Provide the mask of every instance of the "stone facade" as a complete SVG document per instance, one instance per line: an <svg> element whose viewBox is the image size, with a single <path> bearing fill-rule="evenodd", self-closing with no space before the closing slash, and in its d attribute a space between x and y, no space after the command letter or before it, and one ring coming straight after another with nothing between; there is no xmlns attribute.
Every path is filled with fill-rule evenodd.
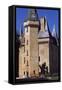
<svg viewBox="0 0 62 90"><path fill-rule="evenodd" d="M31 14L32 14L24 23L24 32L25 30L24 35L20 40L21 44L19 48L19 78L35 77L39 77L39 73L43 74L41 72L41 68L40 68L44 62L45 64L46 62L46 65L48 69L48 73L54 73L58 72L57 69L58 71L58 48L56 43L53 43L57 40L54 41L51 35L50 34L49 27L48 29L48 24L46 18L42 17L40 20L40 24L39 25L39 21L36 17L38 16L36 16L36 12L35 10L31 11L30 9ZM56 62L56 66L57 68L55 68L55 64ZM40 25L40 29L39 31L39 27ZM34 19L33 17L34 15Z"/></svg>
<svg viewBox="0 0 62 90"><path fill-rule="evenodd" d="M47 39L43 39L39 40L41 39L37 40L39 41L39 65L41 65L41 67L43 63L47 63L46 64L48 67L48 73L49 71L49 38L45 38ZM41 70L40 71L41 73Z"/></svg>

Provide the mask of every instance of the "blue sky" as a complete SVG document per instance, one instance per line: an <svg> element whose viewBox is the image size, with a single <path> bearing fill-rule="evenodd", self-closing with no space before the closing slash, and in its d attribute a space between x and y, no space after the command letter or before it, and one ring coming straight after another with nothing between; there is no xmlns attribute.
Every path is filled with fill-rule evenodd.
<svg viewBox="0 0 62 90"><path fill-rule="evenodd" d="M37 9L37 11L39 19L42 17L45 17L46 15L46 19L47 19L50 30L52 32L54 24L55 24L55 27L58 34L58 26L59 28L58 23L58 10L52 10L48 9L50 10L46 9ZM16 8L16 31L19 35L21 26L23 29L23 25L25 18L26 20L28 13L28 9L30 8Z"/></svg>

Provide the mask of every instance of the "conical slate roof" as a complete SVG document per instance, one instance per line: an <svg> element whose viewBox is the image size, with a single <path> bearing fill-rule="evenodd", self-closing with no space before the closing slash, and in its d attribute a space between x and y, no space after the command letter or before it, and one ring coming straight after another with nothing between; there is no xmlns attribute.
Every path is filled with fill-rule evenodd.
<svg viewBox="0 0 62 90"><path fill-rule="evenodd" d="M58 38L57 33L55 28L55 24L53 27L52 35L53 39L54 37L57 43L58 46L59 42L58 44Z"/></svg>
<svg viewBox="0 0 62 90"><path fill-rule="evenodd" d="M53 27L52 36L56 38L57 38L57 33L55 28L55 24Z"/></svg>
<svg viewBox="0 0 62 90"><path fill-rule="evenodd" d="M38 20L38 16L37 11L36 9L28 9L28 16L26 20L27 22L27 20L34 21Z"/></svg>

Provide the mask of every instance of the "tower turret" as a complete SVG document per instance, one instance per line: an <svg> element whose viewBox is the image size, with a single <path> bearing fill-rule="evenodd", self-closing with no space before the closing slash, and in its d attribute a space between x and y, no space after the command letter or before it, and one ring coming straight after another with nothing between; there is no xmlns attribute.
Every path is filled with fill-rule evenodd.
<svg viewBox="0 0 62 90"><path fill-rule="evenodd" d="M33 21L37 21L38 20L38 16L37 11L36 9L29 9L28 11L28 15L27 20Z"/></svg>
<svg viewBox="0 0 62 90"><path fill-rule="evenodd" d="M25 60L26 64L25 62L25 67L23 71L24 72L26 73L24 75L27 77L31 77L40 75L39 74L38 69L38 32L39 24L37 10L35 9L29 9L28 12L28 16L24 23L25 35ZM36 52L36 53L35 54L35 52Z"/></svg>

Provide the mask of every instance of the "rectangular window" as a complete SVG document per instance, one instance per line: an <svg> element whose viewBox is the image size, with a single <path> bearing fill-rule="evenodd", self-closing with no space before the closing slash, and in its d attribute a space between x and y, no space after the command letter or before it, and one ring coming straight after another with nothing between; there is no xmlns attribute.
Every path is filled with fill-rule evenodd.
<svg viewBox="0 0 62 90"><path fill-rule="evenodd" d="M28 60L27 62L27 67L28 65Z"/></svg>
<svg viewBox="0 0 62 90"><path fill-rule="evenodd" d="M27 46L28 44L28 39L27 41Z"/></svg>
<svg viewBox="0 0 62 90"><path fill-rule="evenodd" d="M25 51L25 45L24 47L24 53Z"/></svg>
<svg viewBox="0 0 62 90"><path fill-rule="evenodd" d="M24 74L25 76L25 72L24 70Z"/></svg>
<svg viewBox="0 0 62 90"><path fill-rule="evenodd" d="M25 36L24 38L24 44L25 42Z"/></svg>
<svg viewBox="0 0 62 90"><path fill-rule="evenodd" d="M35 70L33 72L35 75Z"/></svg>
<svg viewBox="0 0 62 90"><path fill-rule="evenodd" d="M27 57L28 55L28 49L27 51Z"/></svg>
<svg viewBox="0 0 62 90"><path fill-rule="evenodd" d="M40 55L39 57L39 63L40 61Z"/></svg>
<svg viewBox="0 0 62 90"><path fill-rule="evenodd" d="M25 42L25 36L24 38L24 44ZM25 45L24 47L24 53L25 51Z"/></svg>
<svg viewBox="0 0 62 90"><path fill-rule="evenodd" d="M27 74L27 78L28 76L28 72L26 72Z"/></svg>
<svg viewBox="0 0 62 90"><path fill-rule="evenodd" d="M24 58L24 65L25 63L25 56Z"/></svg>

